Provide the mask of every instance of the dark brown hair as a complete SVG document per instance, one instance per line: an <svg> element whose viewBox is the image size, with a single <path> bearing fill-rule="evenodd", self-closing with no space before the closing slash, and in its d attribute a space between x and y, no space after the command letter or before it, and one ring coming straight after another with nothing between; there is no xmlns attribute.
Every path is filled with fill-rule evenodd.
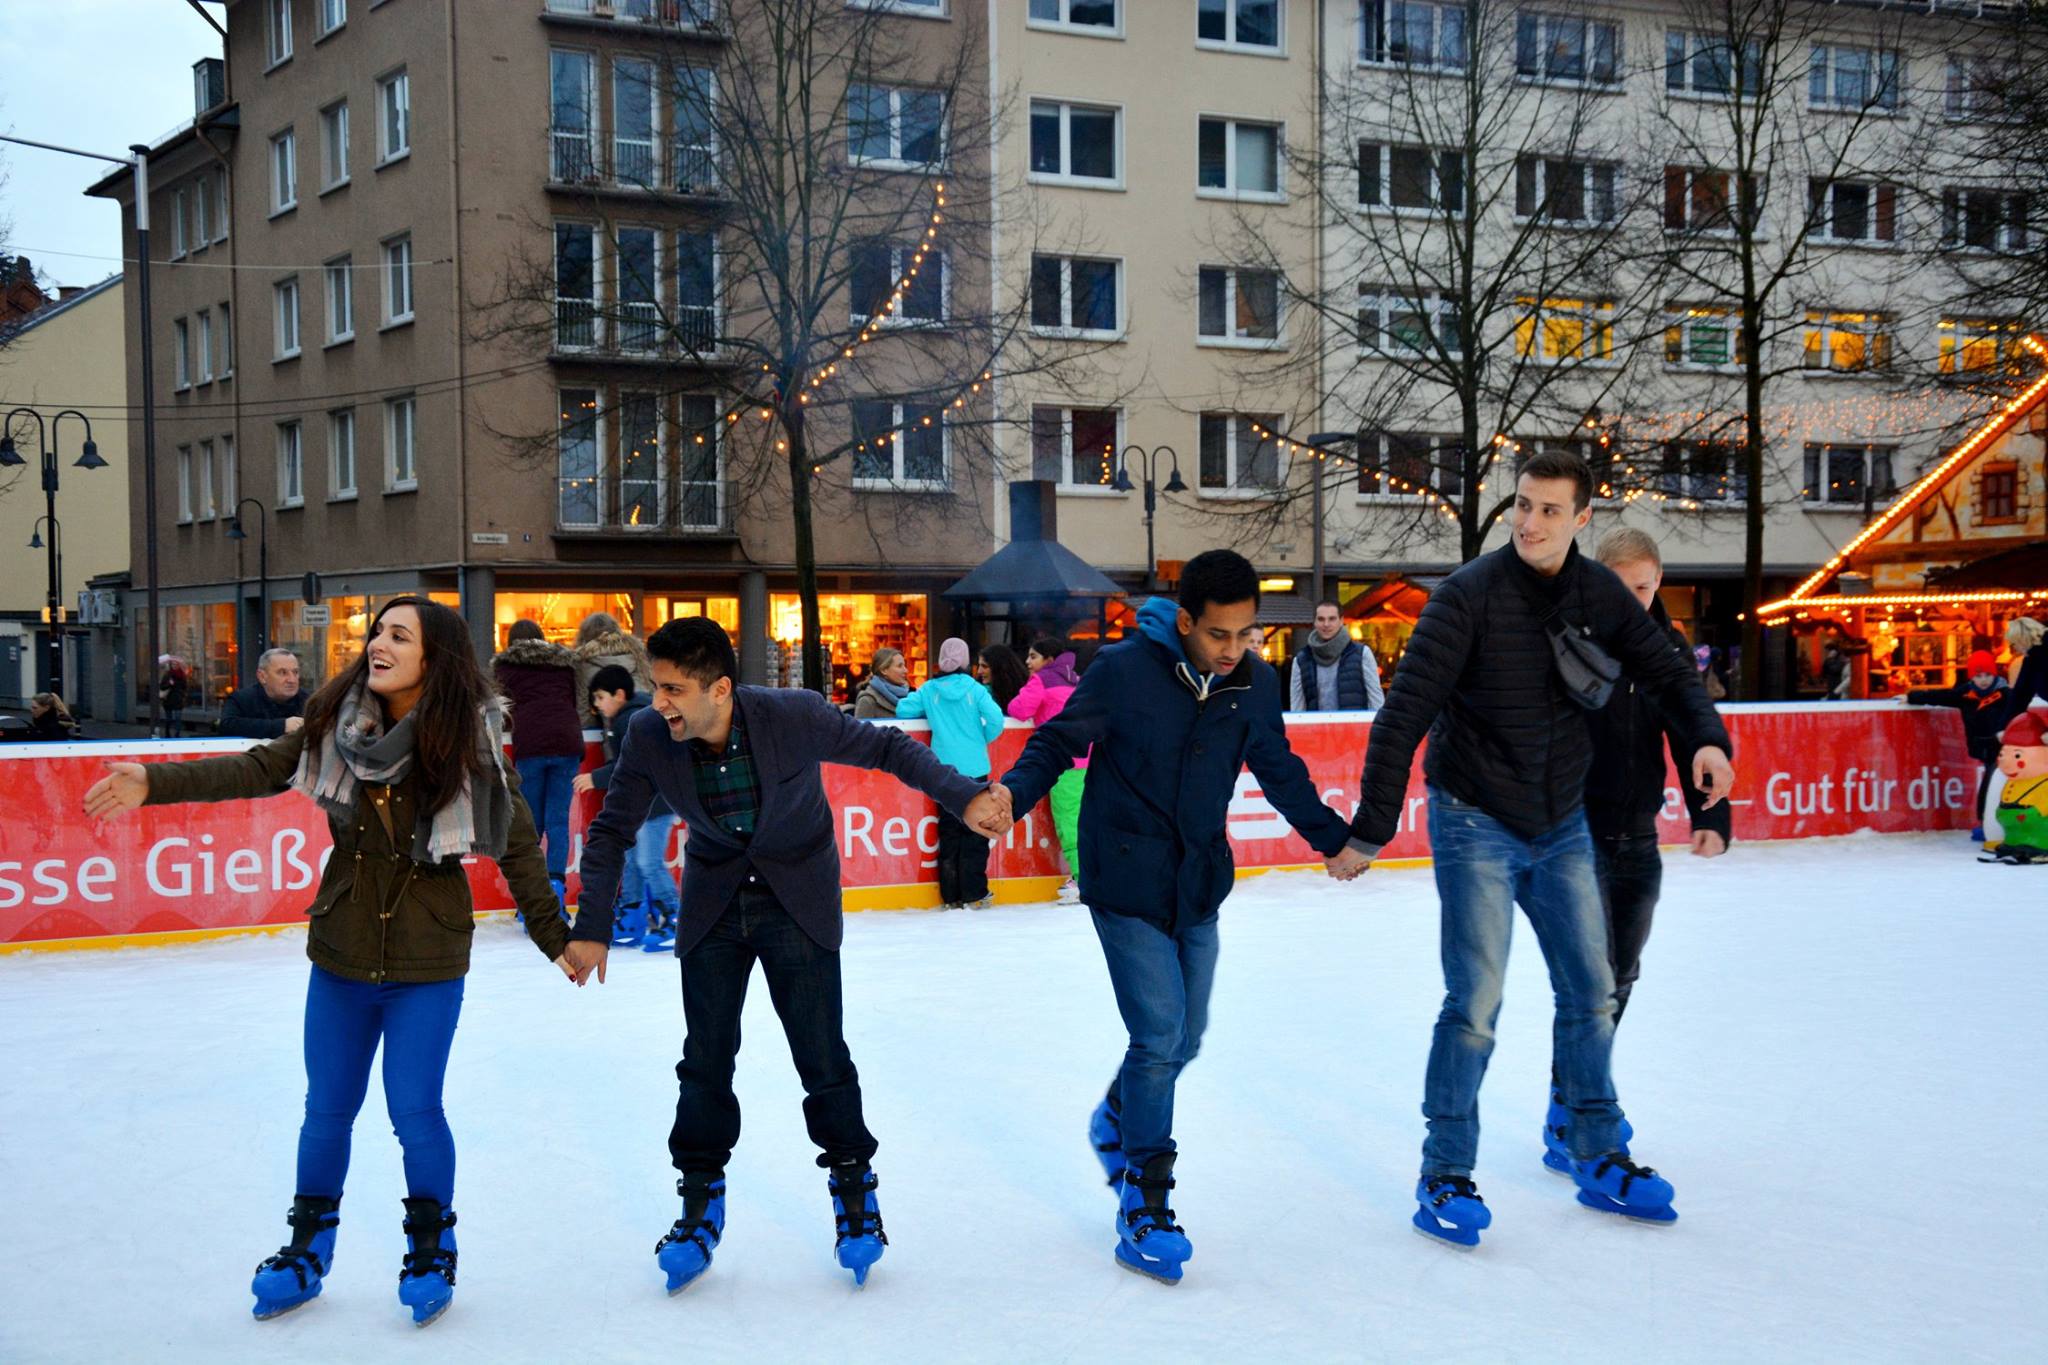
<svg viewBox="0 0 2048 1365"><path fill-rule="evenodd" d="M1574 512L1582 511L1590 505L1592 490L1592 478L1589 464L1580 456L1567 450L1544 450L1524 461L1517 473L1517 477L1526 476L1543 480L1570 479L1574 485Z"/></svg>
<svg viewBox="0 0 2048 1365"><path fill-rule="evenodd" d="M367 643L375 637L384 618L397 607L412 607L420 617L424 690L415 708L414 772L420 783L422 807L426 814L437 813L458 796L465 775L478 782L495 779L482 763L482 707L496 695L479 667L467 627L457 611L423 597L403 595L383 604L369 626L364 650L353 663L324 685L307 703L303 731L308 750L317 750L335 725L340 702L353 688L366 684L369 670Z"/></svg>

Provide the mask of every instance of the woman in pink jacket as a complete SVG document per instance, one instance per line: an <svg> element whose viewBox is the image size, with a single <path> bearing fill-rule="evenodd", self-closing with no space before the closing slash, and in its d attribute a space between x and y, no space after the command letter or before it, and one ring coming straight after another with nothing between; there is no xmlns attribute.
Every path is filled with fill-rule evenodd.
<svg viewBox="0 0 2048 1365"><path fill-rule="evenodd" d="M1037 639L1027 652L1025 662L1032 675L1007 708L1008 716L1040 726L1059 714L1077 686L1076 657L1064 640L1050 636ZM1055 783L1048 796L1055 829L1065 860L1069 880L1062 888L1062 899L1069 899L1066 893L1072 887L1078 899L1078 861L1077 850L1078 824L1088 760L1084 755Z"/></svg>

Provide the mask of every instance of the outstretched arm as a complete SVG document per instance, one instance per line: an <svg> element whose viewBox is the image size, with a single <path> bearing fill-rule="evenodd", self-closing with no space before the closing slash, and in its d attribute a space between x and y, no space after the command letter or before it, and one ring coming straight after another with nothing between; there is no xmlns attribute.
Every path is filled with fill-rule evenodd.
<svg viewBox="0 0 2048 1365"><path fill-rule="evenodd" d="M561 963L569 940L540 846L539 837L515 770L509 763L502 763L501 772L513 795L511 820L505 853L496 860L523 918L527 936L551 962ZM565 963L563 972L574 980L575 970Z"/></svg>
<svg viewBox="0 0 2048 1365"><path fill-rule="evenodd" d="M1289 745L1278 709L1254 719L1247 731L1246 763L1260 783L1266 798L1326 860L1343 851L1349 839L1348 822L1321 801L1305 764Z"/></svg>
<svg viewBox="0 0 2048 1365"><path fill-rule="evenodd" d="M1109 706L1117 687L1118 665L1113 658L1103 657L1086 673L1059 713L1034 730L1021 754L1002 778L1002 785L1009 790L1014 808L1028 810L1044 799L1052 787L1092 745L1105 737L1109 729Z"/></svg>
<svg viewBox="0 0 2048 1365"><path fill-rule="evenodd" d="M970 802L984 790L985 784L967 778L939 760L929 747L893 726L866 724L845 715L818 697L806 717L821 740L816 748L822 761L883 771L910 787L924 793L955 817L963 817Z"/></svg>

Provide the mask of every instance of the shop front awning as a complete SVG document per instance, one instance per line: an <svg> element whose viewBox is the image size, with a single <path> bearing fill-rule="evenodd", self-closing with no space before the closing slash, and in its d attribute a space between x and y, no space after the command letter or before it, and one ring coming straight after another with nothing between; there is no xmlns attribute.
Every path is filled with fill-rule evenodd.
<svg viewBox="0 0 2048 1365"><path fill-rule="evenodd" d="M1032 539L1011 542L941 594L946 600L957 603L1089 600L1124 597L1124 589L1057 541Z"/></svg>

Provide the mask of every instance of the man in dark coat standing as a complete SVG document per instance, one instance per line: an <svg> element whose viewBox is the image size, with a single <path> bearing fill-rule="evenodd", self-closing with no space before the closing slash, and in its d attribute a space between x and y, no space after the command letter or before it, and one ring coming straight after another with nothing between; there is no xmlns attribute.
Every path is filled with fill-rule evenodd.
<svg viewBox="0 0 2048 1365"><path fill-rule="evenodd" d="M255 681L229 694L223 701L216 732L224 736L263 740L278 738L301 728L307 696L301 689L301 663L290 649L272 647L259 657Z"/></svg>
<svg viewBox="0 0 2048 1365"><path fill-rule="evenodd" d="M1692 777L1714 804L1726 799L1734 781L1727 736L1694 671L1611 571L1581 555L1573 539L1590 519L1591 471L1576 455L1545 452L1527 461L1518 478L1509 545L1467 564L1435 589L1420 619L1370 734L1352 848L1373 857L1397 832L1415 751L1427 732L1428 831L1441 907L1441 953L1446 987L1426 1074L1424 1108L1428 1123L1414 1224L1425 1233L1471 1247L1491 1218L1471 1179L1478 1148L1478 1094L1493 1047L1514 907L1520 903L1542 945L1555 994L1554 1044L1559 1085L1570 1116L1571 1170L1587 1206L1657 1221L1672 1220L1670 1183L1631 1160L1619 1133L1622 1118L1610 1072L1615 986L1583 794L1594 751L1583 703L1559 681L1572 634L1604 651L1669 717L1693 752Z"/></svg>
<svg viewBox="0 0 2048 1365"><path fill-rule="evenodd" d="M1178 603L1154 597L1140 609L1138 635L1101 651L1060 713L1040 726L1002 780L1014 810L1030 810L1082 754L1090 757L1088 786L1080 812L1078 881L1102 947L1129 1041L1121 1068L1090 1122L1091 1135L1112 1186L1120 1191L1118 1262L1172 1283L1192 1249L1166 1202L1176 1154L1172 1125L1176 1079L1200 1047L1217 959L1219 907L1235 883L1225 820L1240 772L1249 765L1269 801L1341 877L1363 869L1365 859L1347 851L1347 823L1322 802L1305 766L1287 745L1277 675L1256 653L1259 575L1242 556L1220 549L1197 555L1183 569Z"/></svg>
<svg viewBox="0 0 2048 1365"><path fill-rule="evenodd" d="M725 630L706 617L671 620L648 639L655 700L629 726L582 858L583 889L569 952L582 981L594 970L601 983L619 879L636 836L657 796L682 818L688 831L677 933L686 1031L670 1150L684 1210L657 1252L673 1293L706 1270L724 1224L724 1171L741 1126L732 1085L744 996L754 964L759 961L805 1091L804 1113L833 1197L840 1261L861 1281L885 1245L870 1164L878 1145L864 1122L859 1080L844 1037L839 951L843 935L839 858L833 813L823 793L822 763L884 770L970 825L1002 825L1009 816L999 794L941 764L927 746L897 728L857 723L813 692L736 686L737 660Z"/></svg>

